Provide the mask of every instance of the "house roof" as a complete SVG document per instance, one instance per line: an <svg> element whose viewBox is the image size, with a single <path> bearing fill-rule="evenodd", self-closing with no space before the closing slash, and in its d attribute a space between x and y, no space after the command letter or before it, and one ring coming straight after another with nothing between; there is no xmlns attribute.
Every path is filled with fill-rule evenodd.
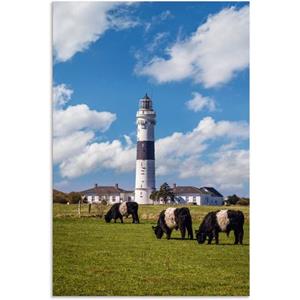
<svg viewBox="0 0 300 300"><path fill-rule="evenodd" d="M223 197L224 196L215 189L216 188L210 187L202 187L200 188L201 192L210 194L210 195L219 197Z"/></svg>
<svg viewBox="0 0 300 300"><path fill-rule="evenodd" d="M186 194L205 194L219 197L223 197L224 196L217 191L217 190L212 187L203 187L199 188L192 186L174 186L173 189L172 189L175 195Z"/></svg>
<svg viewBox="0 0 300 300"><path fill-rule="evenodd" d="M130 193L133 191L128 191L121 188L117 186L94 186L96 187L79 192L80 194L85 195L102 195L113 194L126 193Z"/></svg>
<svg viewBox="0 0 300 300"><path fill-rule="evenodd" d="M175 186L177 187L173 187L173 189L172 189L175 195L178 194L186 194L184 193L193 194L199 194L201 193L200 189L197 188L192 186Z"/></svg>

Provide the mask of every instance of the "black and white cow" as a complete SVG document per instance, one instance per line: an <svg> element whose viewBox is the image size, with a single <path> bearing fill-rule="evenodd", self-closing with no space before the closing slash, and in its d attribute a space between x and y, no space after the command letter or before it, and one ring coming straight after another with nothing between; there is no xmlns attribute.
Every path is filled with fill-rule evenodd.
<svg viewBox="0 0 300 300"><path fill-rule="evenodd" d="M132 214L133 222L134 223L139 223L138 210L138 203L134 202L122 202L124 203L119 203L113 204L109 211L107 213L104 217L106 222L109 223L113 218L114 220L114 224L119 217L121 221L122 224L123 222L123 216L127 217Z"/></svg>
<svg viewBox="0 0 300 300"><path fill-rule="evenodd" d="M158 239L161 239L165 232L167 239L170 239L171 234L173 229L180 230L182 239L184 239L186 231L187 230L189 238L193 240L192 220L189 209L185 207L181 208L174 208L170 207L160 213L159 218L157 222L157 226L152 226L155 234Z"/></svg>
<svg viewBox="0 0 300 300"><path fill-rule="evenodd" d="M198 230L195 231L197 240L200 244L204 243L208 236L208 244L211 244L211 242L214 237L217 245L219 242L219 232L226 232L228 237L231 230L234 230L235 240L234 244L243 243L243 238L244 232L243 228L244 222L244 216L241 211L233 210L221 210L219 211L211 212L206 215Z"/></svg>

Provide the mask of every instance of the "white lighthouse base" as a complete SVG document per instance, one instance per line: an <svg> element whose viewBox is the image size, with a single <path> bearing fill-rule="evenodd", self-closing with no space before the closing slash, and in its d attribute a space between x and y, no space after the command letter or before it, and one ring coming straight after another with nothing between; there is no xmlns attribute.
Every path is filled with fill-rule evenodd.
<svg viewBox="0 0 300 300"><path fill-rule="evenodd" d="M152 189L136 189L135 192L135 202L137 202L139 204L153 204L153 200L150 199L150 196L153 191Z"/></svg>

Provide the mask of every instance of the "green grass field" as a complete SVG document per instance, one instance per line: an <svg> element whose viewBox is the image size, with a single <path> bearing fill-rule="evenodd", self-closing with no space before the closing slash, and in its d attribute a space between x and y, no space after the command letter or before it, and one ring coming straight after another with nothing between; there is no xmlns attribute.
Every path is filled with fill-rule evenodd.
<svg viewBox="0 0 300 300"><path fill-rule="evenodd" d="M249 207L229 207L233 209L241 209L245 215L245 232L244 245L233 245L233 231L228 239L225 234L220 233L220 245L200 245L194 240L181 240L179 231L173 231L171 240L162 239L157 241L150 226L155 225L159 212L166 207L160 205L140 206L139 211L141 224L131 224L132 218L125 219L125 224L107 224L100 218L96 216L99 212L95 207L88 216L86 205L82 209L83 213L80 219L77 214L77 205L66 205L54 204L53 212L53 295L104 295L109 296L176 295L249 295ZM193 219L193 227L197 230L204 215L209 211L220 209L216 207L209 207L191 206L190 208Z"/></svg>

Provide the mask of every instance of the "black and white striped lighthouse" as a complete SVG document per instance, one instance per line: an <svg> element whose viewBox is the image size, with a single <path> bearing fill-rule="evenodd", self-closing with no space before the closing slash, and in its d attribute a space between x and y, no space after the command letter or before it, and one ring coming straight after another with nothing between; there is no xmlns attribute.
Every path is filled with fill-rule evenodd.
<svg viewBox="0 0 300 300"><path fill-rule="evenodd" d="M136 202L140 204L151 204L150 195L155 189L155 154L154 131L154 127L156 123L156 114L152 107L152 101L147 94L140 100L139 109L136 116L137 121L137 146L136 169L135 199Z"/></svg>

